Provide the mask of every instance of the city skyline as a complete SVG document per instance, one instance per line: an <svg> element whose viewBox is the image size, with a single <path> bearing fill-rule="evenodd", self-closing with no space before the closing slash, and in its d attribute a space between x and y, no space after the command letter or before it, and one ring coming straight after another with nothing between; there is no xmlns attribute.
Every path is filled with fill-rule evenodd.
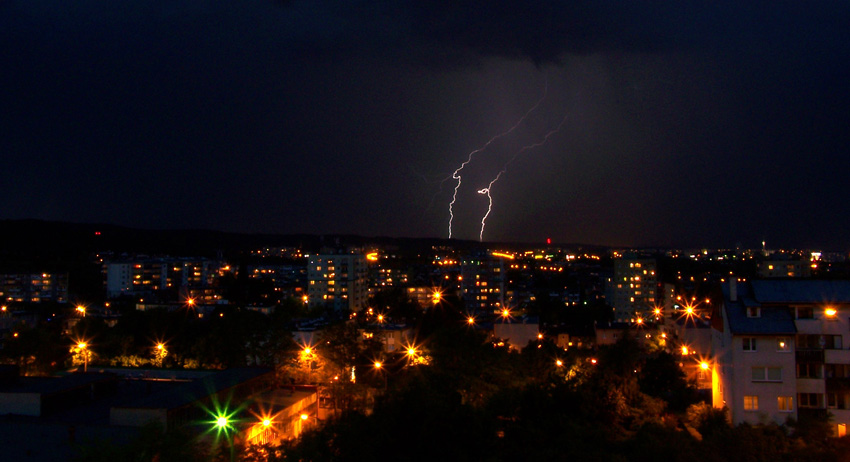
<svg viewBox="0 0 850 462"><path fill-rule="evenodd" d="M0 150L7 160L0 203L0 219L35 219L101 223L154 229L195 228L254 233L354 234L368 236L447 238L455 170L469 158L453 208L454 237L477 241L491 194L493 209L488 216L484 241L563 242L619 246L717 247L754 246L850 249L843 231L850 223L850 210L841 185L849 166L850 34L846 29L850 8L842 4L741 5L734 2L646 6L639 2L500 3L491 5L377 2L366 6L335 2L257 1L237 6L186 0L138 5L4 2L0 7L0 127Z"/></svg>

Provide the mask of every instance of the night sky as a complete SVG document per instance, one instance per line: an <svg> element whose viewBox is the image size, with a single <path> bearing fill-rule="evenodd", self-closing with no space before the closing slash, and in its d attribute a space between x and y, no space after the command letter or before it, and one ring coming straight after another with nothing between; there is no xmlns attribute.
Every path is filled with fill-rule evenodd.
<svg viewBox="0 0 850 462"><path fill-rule="evenodd" d="M455 169L479 148L463 171L454 209L453 237L477 240L488 200L476 192L505 170L491 191L494 203L484 234L484 241L571 242L610 245L701 247L767 246L850 250L850 2L585 0L576 2L376 0L366 1L179 0L99 1L0 0L0 219L37 219L107 223L147 228L203 228L238 232L342 234L407 237L447 237Z"/></svg>

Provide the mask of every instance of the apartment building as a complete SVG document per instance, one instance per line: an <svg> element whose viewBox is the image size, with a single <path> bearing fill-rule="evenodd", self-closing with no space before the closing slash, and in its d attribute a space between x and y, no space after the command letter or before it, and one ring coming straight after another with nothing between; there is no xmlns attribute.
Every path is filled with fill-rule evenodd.
<svg viewBox="0 0 850 462"><path fill-rule="evenodd" d="M365 255L357 250L343 251L336 251L329 249L323 249L322 253L309 256L308 271L308 302L310 307L324 306L331 307L337 311L359 311L366 307L368 300L368 269Z"/></svg>
<svg viewBox="0 0 850 462"><path fill-rule="evenodd" d="M655 314L655 309L660 307L660 302L657 291L658 278L657 273L657 263L655 259L622 258L614 260L614 272L612 277L608 279L606 287L606 299L609 305L614 308L614 319L618 322L634 322L640 318L649 318Z"/></svg>
<svg viewBox="0 0 850 462"><path fill-rule="evenodd" d="M729 407L733 424L745 422L756 423L771 421L782 424L790 418L797 419L803 414L830 414L835 436L843 436L850 421L850 340L850 281L789 280L759 280L740 282L733 279L722 286L723 302L712 315L712 383L714 407Z"/></svg>

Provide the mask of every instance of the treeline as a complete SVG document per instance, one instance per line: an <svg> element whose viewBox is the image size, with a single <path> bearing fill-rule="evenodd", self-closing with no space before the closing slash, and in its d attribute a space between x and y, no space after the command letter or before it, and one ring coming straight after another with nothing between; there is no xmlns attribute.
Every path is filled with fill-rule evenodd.
<svg viewBox="0 0 850 462"><path fill-rule="evenodd" d="M729 426L725 412L700 401L694 388L685 379L675 357L661 349L643 348L630 338L596 352L561 352L546 340L527 346L520 355L495 347L475 332L459 328L447 328L435 333L430 346L434 362L428 367L402 369L391 383L389 392L370 416L351 412L271 452L270 460L293 461L362 460L429 460L491 461L538 460L665 461L837 461L850 460L850 438L831 438L826 420L791 422L787 425Z"/></svg>

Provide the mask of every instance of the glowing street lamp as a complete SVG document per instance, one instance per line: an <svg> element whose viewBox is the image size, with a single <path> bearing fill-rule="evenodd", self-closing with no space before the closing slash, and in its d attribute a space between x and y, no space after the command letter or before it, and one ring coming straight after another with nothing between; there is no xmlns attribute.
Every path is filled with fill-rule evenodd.
<svg viewBox="0 0 850 462"><path fill-rule="evenodd" d="M375 370L382 374L384 379L384 389L385 391L388 387L388 371L385 369L383 364L379 361L375 361L374 364Z"/></svg>
<svg viewBox="0 0 850 462"><path fill-rule="evenodd" d="M506 308L501 311L501 317L502 317L504 321L509 321L511 318L511 313L509 309L507 308Z"/></svg>
<svg viewBox="0 0 850 462"><path fill-rule="evenodd" d="M475 324L475 319L473 316L469 316L467 319L467 324L470 325L470 326Z"/></svg>
<svg viewBox="0 0 850 462"><path fill-rule="evenodd" d="M164 360L168 353L168 351L164 343L160 342L154 346L154 359L155 363L158 367L162 367Z"/></svg>
<svg viewBox="0 0 850 462"><path fill-rule="evenodd" d="M702 370L708 370L710 367L709 363L705 361L701 361L699 365Z"/></svg>
<svg viewBox="0 0 850 462"><path fill-rule="evenodd" d="M87 372L88 352L87 347L88 349L88 346L86 342L79 342L76 346L82 354L84 361L84 372Z"/></svg>
<svg viewBox="0 0 850 462"><path fill-rule="evenodd" d="M432 295L432 303L434 304L438 304L441 302L442 298L442 294L439 290L435 290Z"/></svg>
<svg viewBox="0 0 850 462"><path fill-rule="evenodd" d="M86 315L86 307L83 305L77 305L76 307L76 311L82 314L83 317L87 316Z"/></svg>
<svg viewBox="0 0 850 462"><path fill-rule="evenodd" d="M835 317L837 313L837 310L834 308L828 307L830 308L826 308L825 311L826 316L831 317Z"/></svg>

